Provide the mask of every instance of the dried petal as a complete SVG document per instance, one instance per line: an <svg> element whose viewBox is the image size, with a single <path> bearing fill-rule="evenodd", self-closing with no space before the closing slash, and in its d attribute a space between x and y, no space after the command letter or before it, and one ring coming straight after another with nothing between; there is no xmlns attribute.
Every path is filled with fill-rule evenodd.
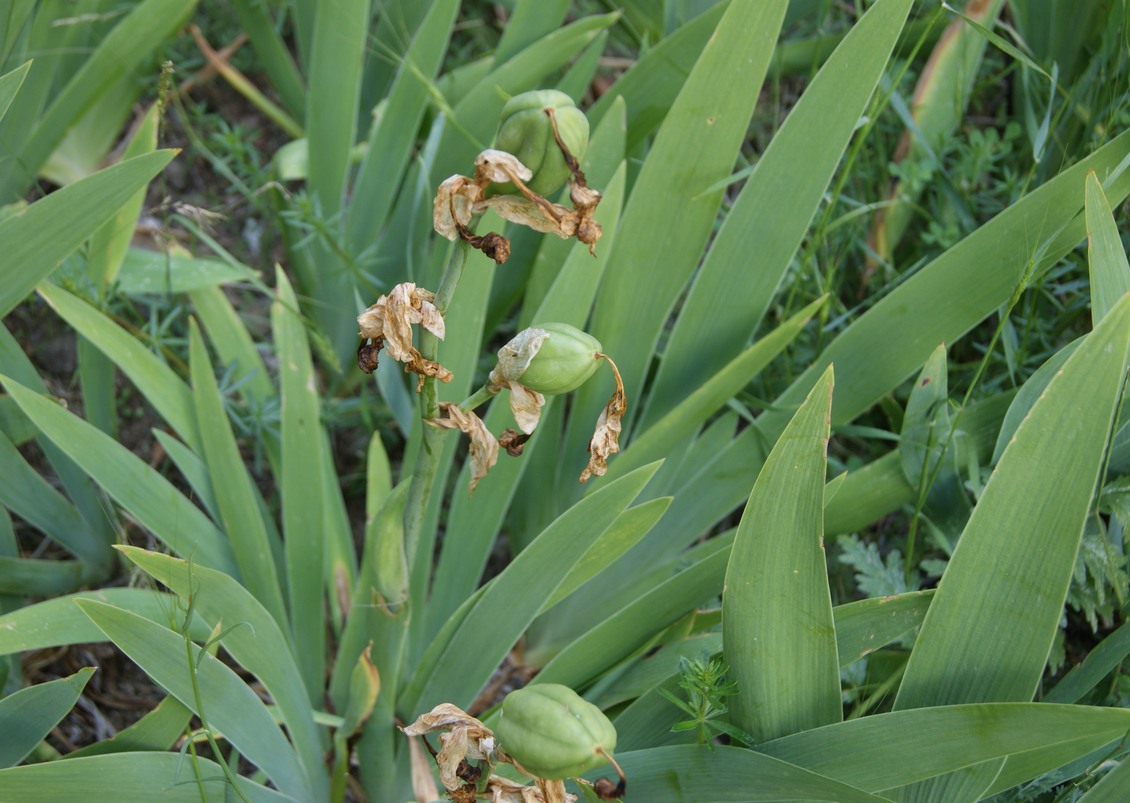
<svg viewBox="0 0 1130 803"><path fill-rule="evenodd" d="M433 801L440 797L435 782L430 757L418 741L410 738L409 743L411 778L412 788L417 801Z"/></svg>
<svg viewBox="0 0 1130 803"><path fill-rule="evenodd" d="M473 493L480 479L485 476L497 461L498 456L499 442L486 428L481 419L472 412L462 410L454 403L439 403L442 418L426 419L429 424L443 428L458 429L470 438L471 478L468 491Z"/></svg>
<svg viewBox="0 0 1130 803"><path fill-rule="evenodd" d="M616 389L599 417L592 439L588 448L590 455L588 466L581 473L579 480L583 484L592 476L603 476L607 469L607 458L620 451L618 440L621 429L621 420L626 410L627 402L621 377L615 365L607 355L599 354L598 357L607 359L612 366L615 375Z"/></svg>
<svg viewBox="0 0 1130 803"><path fill-rule="evenodd" d="M485 727L483 723L452 704L445 703L433 708L431 712L421 715L415 722L400 729L409 736L423 735L437 731L442 731L440 738L443 746L436 757L437 764L440 770L440 780L448 791L460 791L464 784L458 773L461 763L466 760L493 763L495 759L495 741L492 731Z"/></svg>
<svg viewBox="0 0 1130 803"><path fill-rule="evenodd" d="M569 210L563 206L546 201L543 205L523 196L507 195L498 195L484 200L483 205L494 210L499 216L511 222L526 226L540 232L555 234L565 240L572 235L564 230L559 221L569 215ZM552 211L547 216L547 208Z"/></svg>
<svg viewBox="0 0 1130 803"><path fill-rule="evenodd" d="M411 283L402 283L394 287L388 295L383 296L358 316L359 334L364 340L358 352L358 363L362 370L377 367L377 353L383 345L390 356L406 365L405 370L419 374L421 385L424 376L432 376L444 382L452 381L452 373L438 363L424 358L412 344L412 324L419 324L442 340L446 334L443 317L433 303L434 294Z"/></svg>
<svg viewBox="0 0 1130 803"><path fill-rule="evenodd" d="M483 151L477 156L475 161L477 182L483 183L484 178L487 182L500 183L512 182L515 177L525 183L533 177L533 172L528 168L514 155L506 151L494 149L488 149Z"/></svg>
<svg viewBox="0 0 1130 803"><path fill-rule="evenodd" d="M541 410L545 403L544 396L540 393L532 390L517 382L509 382L510 394L510 408L520 429L528 435L534 431L540 419Z"/></svg>
<svg viewBox="0 0 1130 803"><path fill-rule="evenodd" d="M440 184L434 201L433 222L435 230L442 236L452 241L456 240L460 235L460 227L465 227L469 225L473 215L477 213L476 207L482 200L484 187L461 175L453 175Z"/></svg>
<svg viewBox="0 0 1130 803"><path fill-rule="evenodd" d="M491 375L493 380L496 374L505 382L518 381L549 336L549 331L535 327L530 327L521 331L498 351L498 364Z"/></svg>

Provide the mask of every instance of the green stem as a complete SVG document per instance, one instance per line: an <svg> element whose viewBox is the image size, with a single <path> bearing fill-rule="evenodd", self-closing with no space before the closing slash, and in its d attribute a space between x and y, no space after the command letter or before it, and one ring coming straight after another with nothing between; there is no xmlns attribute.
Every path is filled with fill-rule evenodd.
<svg viewBox="0 0 1130 803"><path fill-rule="evenodd" d="M409 566L413 566L431 491L437 470L443 431L422 422L422 443L415 464L404 516L406 560ZM433 302L440 314L445 314L464 270L470 248L462 239L456 246L447 265ZM435 377L425 377L420 395L420 405L422 421L439 416L438 395ZM439 338L423 329L420 339L420 353L427 360L435 360L438 352Z"/></svg>
<svg viewBox="0 0 1130 803"><path fill-rule="evenodd" d="M498 394L500 388L493 386L489 382L481 387L458 405L461 410L467 411L471 411L485 403Z"/></svg>

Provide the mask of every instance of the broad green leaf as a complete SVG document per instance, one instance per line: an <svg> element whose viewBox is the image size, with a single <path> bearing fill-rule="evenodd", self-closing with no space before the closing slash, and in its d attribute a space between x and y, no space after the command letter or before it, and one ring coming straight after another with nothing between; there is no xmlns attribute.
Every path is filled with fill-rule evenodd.
<svg viewBox="0 0 1130 803"><path fill-rule="evenodd" d="M28 61L0 77L0 120L2 120L12 101L18 92L33 62Z"/></svg>
<svg viewBox="0 0 1130 803"><path fill-rule="evenodd" d="M51 101L43 115L29 132L17 159L10 160L0 172L0 203L10 200L9 195L19 196L32 181L40 167L63 139L71 125L99 100L101 96L151 55L156 47L181 27L196 5L196 0L147 0L135 6L98 44L95 50ZM132 194L130 190L122 198L102 196L87 205L105 215L104 221ZM0 249L0 253L11 254L7 249ZM27 289L40 279L39 275Z"/></svg>
<svg viewBox="0 0 1130 803"><path fill-rule="evenodd" d="M629 779L628 789L632 799L669 803L740 802L793 800L879 803L885 799L865 792L834 779L817 774L747 749L723 746L711 749L706 746L683 745L620 753L615 756ZM611 774L606 769L585 773L591 777Z"/></svg>
<svg viewBox="0 0 1130 803"><path fill-rule="evenodd" d="M758 751L872 792L891 789L994 759L1046 748L1059 748L1058 763L1047 766L1049 770L1122 737L1130 727L1130 710L1029 703L995 703L970 705L954 705L898 711L859 718L778 739L758 746Z"/></svg>
<svg viewBox="0 0 1130 803"><path fill-rule="evenodd" d="M642 423L653 423L686 395L686 389L701 385L742 350L758 326L824 198L824 194L885 67L907 17L912 0L887 0L874 5L855 25L800 98L770 142L722 226L692 286L670 337Z"/></svg>
<svg viewBox="0 0 1130 803"><path fill-rule="evenodd" d="M630 655L663 629L700 605L708 602L717 596L729 555L727 550L723 549L685 569L620 610L612 612L581 636L562 648L539 672L534 682L555 682L574 687L584 686L600 673Z"/></svg>
<svg viewBox="0 0 1130 803"><path fill-rule="evenodd" d="M401 710L428 710L441 702L450 702L467 708L498 665L558 586L566 574L639 493L658 467L654 463L607 485L579 502L562 515L509 564L505 570L487 587L445 649L435 671L420 684L418 693L407 692Z"/></svg>
<svg viewBox="0 0 1130 803"><path fill-rule="evenodd" d="M608 259L617 269L607 275L595 307L591 331L618 364L630 405L638 402L645 374L666 318L693 269L710 234L722 197L722 189L710 189L731 171L765 76L787 3L780 0L737 0L731 2L669 112L634 185ZM581 418L594 420L613 389L611 379L589 382L579 391L575 403ZM577 444L588 439L572 428L568 444ZM625 422L635 414L630 407Z"/></svg>
<svg viewBox="0 0 1130 803"><path fill-rule="evenodd" d="M812 317L825 304L825 298L820 298L806 306L763 338L747 348L698 386L686 391L683 400L676 405L666 407L666 414L646 428L641 435L633 440L623 455L610 463L608 474L614 477L638 465L663 456L690 438L708 418L720 409L792 342Z"/></svg>
<svg viewBox="0 0 1130 803"><path fill-rule="evenodd" d="M897 709L970 702L1031 701L1046 663L1074 569L1075 560L1121 391L1130 339L1130 295L1117 304L1063 366L1020 425L992 474L951 558L913 650L895 704ZM911 796L943 794L959 799L981 793L998 772L992 764L978 770L941 779L912 791ZM992 567L993 583L986 585L986 567ZM1085 408L1079 408L1079 398L1089 399Z"/></svg>
<svg viewBox="0 0 1130 803"><path fill-rule="evenodd" d="M1088 259L1090 271L1092 313L1095 326L1130 288L1130 268L1115 219L1097 176L1092 172L1086 177L1085 210L1088 244Z"/></svg>
<svg viewBox="0 0 1130 803"><path fill-rule="evenodd" d="M723 628L726 660L740 691L733 703L733 723L760 742L841 720L842 708L835 632L823 542L823 500L833 376L830 367L804 402L766 460L746 506L729 559L723 594Z"/></svg>
<svg viewBox="0 0 1130 803"><path fill-rule="evenodd" d="M1067 361L1022 422L993 473L949 563L912 654L897 700L898 709L968 702L1028 701L1035 692L1059 619L1120 391L1130 337L1130 298L1121 301ZM993 584L985 585L986 567L992 567ZM1085 408L1078 405L1080 397L1089 400ZM973 675L967 668L974 666L982 669Z"/></svg>
<svg viewBox="0 0 1130 803"><path fill-rule="evenodd" d="M150 589L122 587L75 593L66 597L58 597L23 607L0 617L0 655L36 650L81 643L105 641L105 636L73 603L74 599L85 598L105 602L133 612L157 622L172 626L176 611L176 600L170 595ZM209 631L197 622L189 634L195 639L206 639Z"/></svg>
<svg viewBox="0 0 1130 803"><path fill-rule="evenodd" d="M51 194L0 221L0 254L4 255L0 267L0 316L6 315L45 277L65 258L102 225L173 158L175 151L162 150L122 162Z"/></svg>
<svg viewBox="0 0 1130 803"><path fill-rule="evenodd" d="M189 762L176 752L134 752L53 761L0 770L0 788L6 797L26 803L61 803L60 790L72 790L85 803L119 803L126 800L148 800L158 796L162 803L226 803L233 794L221 767L206 758L198 757ZM239 777L239 793L254 803L282 803L293 798Z"/></svg>
<svg viewBox="0 0 1130 803"><path fill-rule="evenodd" d="M122 609L89 600L77 600L77 604L122 651L157 683L198 715L206 718L244 758L258 766L283 792L299 798L315 799L314 792L291 746L263 702L235 672L191 642L187 646L183 635Z"/></svg>
<svg viewBox="0 0 1130 803"><path fill-rule="evenodd" d="M1 375L0 380L25 414L34 421L37 427L73 460L87 472L123 507L170 549L199 563L234 575L238 573L229 542L206 516L157 471L111 438L54 402Z"/></svg>
<svg viewBox="0 0 1130 803"><path fill-rule="evenodd" d="M520 0L515 5L512 13L503 31L494 55L495 64L501 64L542 37L555 31L563 23L570 4L567 0Z"/></svg>
<svg viewBox="0 0 1130 803"><path fill-rule="evenodd" d="M544 613L607 567L645 535L666 510L671 500L668 496L648 501L624 511L616 521L570 570L540 613Z"/></svg>
<svg viewBox="0 0 1130 803"><path fill-rule="evenodd" d="M171 368L144 346L143 342L85 302L59 287L45 281L38 288L39 295L60 317L113 361L132 382L185 443L197 453L201 452L191 389Z"/></svg>
<svg viewBox="0 0 1130 803"><path fill-rule="evenodd" d="M215 523L220 520L219 510L206 465L198 455L170 434L162 430L154 430L153 435L190 487L194 497L203 507Z"/></svg>
<svg viewBox="0 0 1130 803"><path fill-rule="evenodd" d="M195 257L181 249L177 248L166 253L130 247L124 254L117 280L117 290L127 294L165 294L186 293L227 283L255 281L259 274L248 268L220 260Z"/></svg>
<svg viewBox="0 0 1130 803"><path fill-rule="evenodd" d="M933 589L906 593L888 597L871 598L837 606L833 609L835 624L839 665L845 666L884 646L918 627L924 619L934 593Z"/></svg>
<svg viewBox="0 0 1130 803"><path fill-rule="evenodd" d="M868 599L835 607L833 611L837 637L837 651L840 667L845 666L897 639L920 624L927 610L933 591L905 593L892 598ZM686 696L678 684L679 676L676 665L672 664L667 677L651 678L646 692L621 712L615 721L620 738L620 749L636 749L671 742L676 738L669 732L674 725L685 718L685 714L654 690L660 686L679 696ZM705 638L703 648L691 653L692 657L698 657L705 651L712 656L721 653L721 634L712 634L716 639L717 647L711 647L711 641Z"/></svg>
<svg viewBox="0 0 1130 803"><path fill-rule="evenodd" d="M620 97L626 102L628 132L625 152L634 152L663 121L710 37L717 28L718 22L728 4L724 2L716 4L640 55L629 70L589 109L588 116L594 126L600 122Z"/></svg>
<svg viewBox="0 0 1130 803"><path fill-rule="evenodd" d="M324 507L320 484L322 454L319 398L308 344L294 293L284 274L277 269L277 297L272 307L272 327L280 365L282 457L281 493L287 580L296 654L312 701L319 698L323 684L325 640L323 587L325 548L323 523Z"/></svg>
<svg viewBox="0 0 1130 803"><path fill-rule="evenodd" d="M16 765L33 750L74 706L94 671L95 667L86 667L70 676L24 688L0 700L0 721L4 722L4 727L0 734L0 768L8 768Z"/></svg>
<svg viewBox="0 0 1130 803"><path fill-rule="evenodd" d="M97 571L89 564L79 561L52 559L37 559L0 556L0 594L22 597L31 596L50 596L68 594L80 588L106 581L105 573Z"/></svg>
<svg viewBox="0 0 1130 803"><path fill-rule="evenodd" d="M6 437L0 434L0 502L27 522L52 538L82 561L97 561L101 547L84 538L85 528L75 507L37 472Z"/></svg>
<svg viewBox="0 0 1130 803"><path fill-rule="evenodd" d="M277 621L284 625L288 621L268 532L258 506L250 477L232 431L207 352L196 322L192 320L190 324L189 352L194 402L205 461L223 528L231 544L232 551L248 590L270 611Z"/></svg>
<svg viewBox="0 0 1130 803"><path fill-rule="evenodd" d="M183 599L191 597L196 618L204 619L210 626L221 625L225 630L222 642L224 649L242 666L257 677L277 705L288 733L297 747L299 758L315 789L328 788L322 757L322 748L302 679L294 659L292 642L270 614L234 578L169 556L132 547L119 547L125 556Z"/></svg>

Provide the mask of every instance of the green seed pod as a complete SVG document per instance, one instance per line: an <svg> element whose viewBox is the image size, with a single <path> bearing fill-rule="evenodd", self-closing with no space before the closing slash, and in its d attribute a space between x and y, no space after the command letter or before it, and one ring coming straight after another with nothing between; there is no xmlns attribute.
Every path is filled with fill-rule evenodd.
<svg viewBox="0 0 1130 803"><path fill-rule="evenodd" d="M586 701L566 686L546 683L529 686L510 693L503 700L494 732L502 749L533 775L550 780L557 780L576 776L607 761L615 748L617 735L614 726L598 707Z"/></svg>
<svg viewBox="0 0 1130 803"><path fill-rule="evenodd" d="M589 124L584 114L565 93L555 90L536 90L513 96L503 108L494 147L515 155L534 175L527 185L533 192L545 196L556 191L568 179L570 172L560 148L554 137L551 122L545 111L548 107L553 110L561 140L578 161L583 157L588 145ZM503 187L501 191L513 191Z"/></svg>
<svg viewBox="0 0 1130 803"><path fill-rule="evenodd" d="M542 330L548 334L518 380L522 385L546 395L557 395L572 391L585 382L596 370L599 364L596 354L602 350L600 342L590 335L572 326L562 323L535 324L531 329Z"/></svg>

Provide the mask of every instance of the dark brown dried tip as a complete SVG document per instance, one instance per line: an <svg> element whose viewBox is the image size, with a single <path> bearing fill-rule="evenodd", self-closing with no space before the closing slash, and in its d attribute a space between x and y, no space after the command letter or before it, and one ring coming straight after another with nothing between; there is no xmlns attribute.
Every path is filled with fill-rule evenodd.
<svg viewBox="0 0 1130 803"><path fill-rule="evenodd" d="M501 447L505 449L510 456L519 457L522 453L524 446L532 435L521 433L509 427L501 433L498 440Z"/></svg>
<svg viewBox="0 0 1130 803"><path fill-rule="evenodd" d="M357 350L357 363L360 370L367 374L373 373L378 368L378 355L383 346L383 338L379 337L375 338L367 338L362 341Z"/></svg>
<svg viewBox="0 0 1130 803"><path fill-rule="evenodd" d="M469 763L465 759L461 761L456 770L456 775L465 782L472 784L476 783L481 777L482 772L480 768Z"/></svg>
<svg viewBox="0 0 1130 803"><path fill-rule="evenodd" d="M508 259L511 252L509 240L498 233L490 232L482 236L476 235L456 220L456 228L461 238L466 241L474 248L481 251L499 265L504 264Z"/></svg>
<svg viewBox="0 0 1130 803"><path fill-rule="evenodd" d="M593 783L593 790L599 799L604 800L614 800L623 797L626 791L626 779L621 778L619 782L615 784L610 780L606 778L600 778Z"/></svg>

